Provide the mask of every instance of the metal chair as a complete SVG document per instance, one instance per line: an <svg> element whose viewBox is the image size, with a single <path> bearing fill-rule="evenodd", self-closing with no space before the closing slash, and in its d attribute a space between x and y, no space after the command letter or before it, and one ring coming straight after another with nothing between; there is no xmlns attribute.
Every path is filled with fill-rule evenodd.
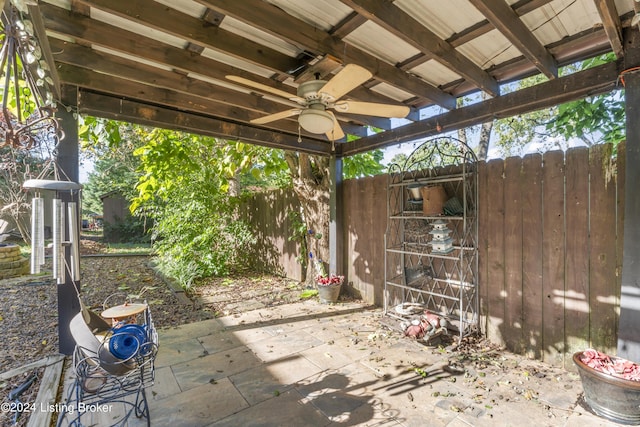
<svg viewBox="0 0 640 427"><path fill-rule="evenodd" d="M113 327L94 312L82 306L82 310L71 320L70 327L76 346L73 356L74 383L68 391L66 400L58 419L58 426L66 425L75 427L84 426L83 419L90 419L90 424L96 424L94 417L101 419L98 425L107 425L107 418L110 426L125 426L133 413L138 418L144 418L150 427L150 415L145 389L153 385L155 376L154 363L158 348L158 337L148 307L142 314L142 323ZM116 414L113 410L114 406L122 412Z"/></svg>

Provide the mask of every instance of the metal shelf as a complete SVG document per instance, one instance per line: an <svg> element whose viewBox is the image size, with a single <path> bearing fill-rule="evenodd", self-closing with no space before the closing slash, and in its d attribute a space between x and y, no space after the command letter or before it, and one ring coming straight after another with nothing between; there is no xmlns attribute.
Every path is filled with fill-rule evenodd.
<svg viewBox="0 0 640 427"><path fill-rule="evenodd" d="M451 138L435 138L424 143L412 153L404 164L390 166L387 206L388 224L385 236L385 273L384 308L386 315L397 317L390 309L402 303L421 303L429 310L442 314L455 322L460 338L478 331L477 248L477 162L472 150L462 142ZM412 200L407 187L415 183L426 185L442 185L448 197L458 199L459 211L454 215L424 215L421 204ZM431 252L432 239L430 222L441 220L449 222L451 237L454 243L452 251L445 254Z"/></svg>

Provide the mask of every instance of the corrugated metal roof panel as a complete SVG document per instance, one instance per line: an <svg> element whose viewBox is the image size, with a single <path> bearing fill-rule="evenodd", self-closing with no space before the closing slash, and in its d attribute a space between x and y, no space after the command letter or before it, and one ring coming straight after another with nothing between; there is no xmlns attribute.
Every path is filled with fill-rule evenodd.
<svg viewBox="0 0 640 427"><path fill-rule="evenodd" d="M235 67L239 69L245 70L263 77L271 77L274 73L270 70L256 65L252 63L227 54L222 52L216 51L212 49L205 48L201 54L201 56Z"/></svg>
<svg viewBox="0 0 640 427"><path fill-rule="evenodd" d="M345 41L389 63L394 65L416 55L421 52L412 46L378 25L369 20L344 38ZM345 58L341 58L348 63L348 48L345 53Z"/></svg>
<svg viewBox="0 0 640 427"><path fill-rule="evenodd" d="M275 5L291 15L313 26L321 29L327 31L331 29L337 24L351 13L352 9L337 0L328 0L324 1L314 0L265 0Z"/></svg>
<svg viewBox="0 0 640 427"><path fill-rule="evenodd" d="M167 71L173 71L173 67L168 66L157 62L152 61L125 53L102 47L103 46L93 45L94 50L102 52L140 63L161 69Z"/></svg>
<svg viewBox="0 0 640 427"><path fill-rule="evenodd" d="M201 18L207 9L208 8L192 0L154 0L157 2L191 16L197 18Z"/></svg>
<svg viewBox="0 0 640 427"><path fill-rule="evenodd" d="M241 36L292 57L296 57L302 50L287 42L266 32L244 23L230 16L225 16L221 23L220 28Z"/></svg>
<svg viewBox="0 0 640 427"><path fill-rule="evenodd" d="M444 1L422 0L397 0L393 4L404 11L441 38L445 40L453 35L466 29L483 20L484 16L473 7L468 0L450 0ZM455 15L455 19L450 18Z"/></svg>
<svg viewBox="0 0 640 427"><path fill-rule="evenodd" d="M411 69L410 72L420 77L435 86L440 86L453 81L457 80L462 77L439 62L434 60L430 60Z"/></svg>
<svg viewBox="0 0 640 427"><path fill-rule="evenodd" d="M125 30L139 34L146 37L154 39L175 47L184 48L188 43L184 40L179 38L138 23L130 21L120 17L100 10L92 7L90 11L90 14L92 18Z"/></svg>
<svg viewBox="0 0 640 427"><path fill-rule="evenodd" d="M556 0L522 17L522 20L544 46L593 27L601 21L597 10L593 1L575 0Z"/></svg>
<svg viewBox="0 0 640 427"><path fill-rule="evenodd" d="M481 68L486 69L494 65L502 63L514 58L522 56L521 52L514 47L512 43L497 30L493 30L478 37L473 40L458 47L457 50L467 57Z"/></svg>
<svg viewBox="0 0 640 427"><path fill-rule="evenodd" d="M388 84L384 83L379 83L381 84L376 85L371 88L372 91L376 92L398 101L403 101L414 97L414 95L409 92L402 90Z"/></svg>

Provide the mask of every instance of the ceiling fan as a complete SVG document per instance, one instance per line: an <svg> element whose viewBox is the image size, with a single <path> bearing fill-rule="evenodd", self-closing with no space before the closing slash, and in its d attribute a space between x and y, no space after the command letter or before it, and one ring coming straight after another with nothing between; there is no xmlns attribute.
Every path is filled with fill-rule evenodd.
<svg viewBox="0 0 640 427"><path fill-rule="evenodd" d="M339 99L349 92L370 79L373 75L363 67L353 64L348 64L327 82L318 78L299 84L296 97L286 92L242 77L231 75L226 76L229 80L286 98L299 104L300 108L295 108L251 120L250 122L256 124L264 124L297 115L299 124L302 128L311 133L318 134L324 134L332 141L342 139L345 135L341 127L331 109L337 112L392 118L401 118L406 116L410 111L409 107L388 104L342 100Z"/></svg>

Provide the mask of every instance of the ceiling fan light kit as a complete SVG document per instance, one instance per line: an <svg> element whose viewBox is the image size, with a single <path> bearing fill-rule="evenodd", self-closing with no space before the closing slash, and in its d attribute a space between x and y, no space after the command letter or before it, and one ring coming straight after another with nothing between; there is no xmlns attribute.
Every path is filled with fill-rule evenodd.
<svg viewBox="0 0 640 427"><path fill-rule="evenodd" d="M359 114L382 117L405 117L410 111L408 106L343 100L339 100L342 96L370 79L372 75L369 71L360 66L353 64L348 64L332 78L328 81L322 80L316 75L317 79L306 81L300 84L297 90L297 97L287 96L288 100L298 103L300 107L272 114L251 120L250 122L256 124L264 124L298 115L298 122L301 128L312 134L325 134L330 141L342 139L346 136L331 109L345 113ZM226 76L230 80L280 96L283 92L270 87L238 76Z"/></svg>
<svg viewBox="0 0 640 427"><path fill-rule="evenodd" d="M323 134L331 131L334 126L334 116L325 110L323 109L317 109L310 105L310 108L302 111L299 116L299 123L302 128L308 132L316 134Z"/></svg>

